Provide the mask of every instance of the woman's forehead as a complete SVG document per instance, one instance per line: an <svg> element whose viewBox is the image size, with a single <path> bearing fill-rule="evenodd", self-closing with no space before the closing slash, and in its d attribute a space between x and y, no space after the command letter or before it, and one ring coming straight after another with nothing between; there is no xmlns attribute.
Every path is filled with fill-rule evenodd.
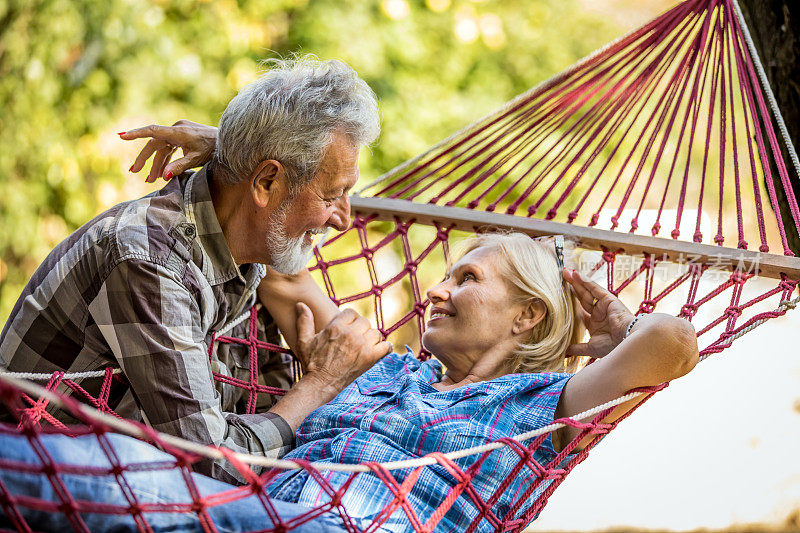
<svg viewBox="0 0 800 533"><path fill-rule="evenodd" d="M462 255L449 269L451 271L463 266L470 264L475 264L480 266L483 268L495 268L497 265L498 250L496 246L484 245L485 246L480 246Z"/></svg>

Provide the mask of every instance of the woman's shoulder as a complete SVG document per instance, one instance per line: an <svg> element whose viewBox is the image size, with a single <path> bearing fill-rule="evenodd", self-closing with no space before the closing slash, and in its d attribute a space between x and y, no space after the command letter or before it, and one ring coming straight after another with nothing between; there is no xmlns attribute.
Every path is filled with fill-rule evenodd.
<svg viewBox="0 0 800 533"><path fill-rule="evenodd" d="M491 387L496 389L505 390L512 394L524 392L534 392L549 388L555 385L561 385L562 388L573 374L560 372L539 372L537 373L522 373L508 374L491 380L485 383Z"/></svg>

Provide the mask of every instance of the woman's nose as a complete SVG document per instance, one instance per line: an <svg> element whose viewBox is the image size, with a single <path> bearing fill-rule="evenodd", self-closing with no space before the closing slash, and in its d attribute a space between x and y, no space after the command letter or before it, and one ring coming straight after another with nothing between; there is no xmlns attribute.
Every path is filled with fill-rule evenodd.
<svg viewBox="0 0 800 533"><path fill-rule="evenodd" d="M431 288L426 292L426 295L430 301L434 303L439 302L446 300L449 296L449 292L446 285L447 281L443 281Z"/></svg>

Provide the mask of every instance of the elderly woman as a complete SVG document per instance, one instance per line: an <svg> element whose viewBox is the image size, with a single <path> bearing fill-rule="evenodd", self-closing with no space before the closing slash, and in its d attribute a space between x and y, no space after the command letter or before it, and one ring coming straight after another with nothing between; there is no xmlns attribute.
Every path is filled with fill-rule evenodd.
<svg viewBox="0 0 800 533"><path fill-rule="evenodd" d="M553 240L537 241L521 234L480 234L466 241L465 253L446 271L443 281L426 292L431 304L423 345L436 358L422 363L411 353L390 353L337 395L335 400L311 413L296 431L297 447L284 458L343 463L387 462L415 458L434 452L450 452L530 431L616 398L637 387L650 386L682 376L692 369L699 355L692 324L668 315L654 314L637 318L611 293L576 272L560 268ZM270 310L288 342L301 359L315 341L314 324L336 315L337 309L305 271L293 277L272 273L262 289L271 291ZM528 469L513 471L520 457L508 447L491 453L476 473L471 486L486 501L509 476L514 476L492 508L501 520L519 496L537 480ZM392 532L409 530L407 513L398 507L388 518L379 514L395 497L375 475L361 473L351 481L342 501L350 516L365 522L387 518L381 527ZM329 500L325 490L304 470L283 471L265 489L279 503L281 515L288 519ZM406 498L422 524L426 522L457 481L442 467L424 467ZM211 516L229 531L245 530L273 523L253 497L229 505L211 508ZM161 502L190 500L178 475L139 472L130 483L135 491L144 490ZM102 455L95 440L53 436L44 439L58 461L98 465L86 456ZM460 495L436 527L449 531L466 529L480 514L467 496ZM568 425L547 438L532 456L540 464L550 463L565 444L578 436L580 431ZM136 440L120 438L116 443L122 462L157 459L158 451ZM71 491L100 498L105 503L126 503L112 478L101 493L85 480L68 485ZM0 436L2 448L18 450L20 461L39 462L23 437ZM194 474L203 495L232 488L228 485ZM337 529L336 513L328 513L309 526L312 530ZM335 489L345 485L351 474L326 471L324 478ZM594 358L596 362L573 374L578 355ZM152 515L157 527L175 527L170 515ZM632 408L632 401L617 408L606 420L614 420ZM130 517L114 516L114 527L134 526ZM0 471L4 484L17 481L10 472ZM401 484L411 469L392 472ZM591 335L587 343L581 343L583 321ZM529 502L548 485L540 482ZM98 515L100 529L111 527ZM492 527L485 519L479 530ZM38 498L56 499L51 492ZM55 520L39 513L39 520ZM587 444L588 436L573 451ZM456 461L468 465L469 458Z"/></svg>
<svg viewBox="0 0 800 533"><path fill-rule="evenodd" d="M345 463L385 462L416 458L432 452L451 452L540 428L559 418L575 414L621 396L633 388L654 385L682 376L693 368L699 355L692 324L668 315L652 314L637 320L615 296L577 272L560 269L552 239L538 242L522 234L480 234L467 241L464 254L448 269L443 281L428 291L431 312L421 343L436 358L422 363L411 353L387 355L333 400L310 414L297 431L297 447L286 458ZM311 335L309 307L316 313L331 314L336 309L305 273L291 278L272 277L272 293L284 295L272 315L300 354ZM500 518L537 479L526 467L513 475L520 456L508 447L488 455L471 484L485 502L509 476L514 476L492 508ZM342 501L351 516L374 520L394 497L385 484L372 474L361 474L351 482ZM423 524L458 481L442 467L425 467L406 498ZM329 500L325 490L304 471L287 471L267 487L275 499L316 506ZM479 511L463 493L446 513L439 527L449 531L463 530L477 518ZM541 465L550 463L566 443L579 436L580 430L567 426L557 431L536 450L533 458ZM398 508L382 526L391 531L406 531L410 524L404 510ZM303 302L295 339L291 323L279 323L290 314L278 310L299 300ZM336 489L349 479L349 473L328 472L325 480ZM572 375L579 355L595 358L595 363ZM634 400L617 408L605 421L615 420L633 407ZM591 336L587 343L580 343L584 321ZM407 469L393 472L400 484L411 471ZM527 506L550 483L540 483ZM473 463L474 458L455 461L465 467ZM573 451L581 450L592 437L586 437Z"/></svg>

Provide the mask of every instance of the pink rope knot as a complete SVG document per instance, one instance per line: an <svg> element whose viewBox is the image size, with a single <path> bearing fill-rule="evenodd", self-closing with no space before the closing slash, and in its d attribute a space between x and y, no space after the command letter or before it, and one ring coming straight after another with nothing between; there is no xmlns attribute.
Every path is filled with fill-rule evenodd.
<svg viewBox="0 0 800 533"><path fill-rule="evenodd" d="M759 251L763 253L765 253L769 252L769 247L767 244L763 244L759 247Z"/></svg>
<svg viewBox="0 0 800 533"><path fill-rule="evenodd" d="M688 303L683 305L680 312L680 316L691 318L695 315L698 309L698 305Z"/></svg>
<svg viewBox="0 0 800 533"><path fill-rule="evenodd" d="M693 235L693 241L698 243L702 242L702 234L698 229Z"/></svg>
<svg viewBox="0 0 800 533"><path fill-rule="evenodd" d="M442 242L447 241L449 238L449 230L445 229L439 229L437 232L436 239Z"/></svg>
<svg viewBox="0 0 800 533"><path fill-rule="evenodd" d="M414 306L414 312L420 316L424 316L426 307L428 305L420 302L416 302Z"/></svg>
<svg viewBox="0 0 800 533"><path fill-rule="evenodd" d="M604 262L609 263L613 262L616 256L616 253L611 251L604 251L602 255L602 258Z"/></svg>
<svg viewBox="0 0 800 533"><path fill-rule="evenodd" d="M61 504L57 507L62 514L67 515L74 513L76 511L76 507L70 502L66 502Z"/></svg>
<svg viewBox="0 0 800 533"><path fill-rule="evenodd" d="M745 273L736 270L731 273L730 280L731 282L736 284L741 285L745 283L749 276L745 275Z"/></svg>
<svg viewBox="0 0 800 533"><path fill-rule="evenodd" d="M651 234L654 236L655 236L659 233L662 226L661 225L659 222L657 222L652 226L651 230Z"/></svg>
<svg viewBox="0 0 800 533"><path fill-rule="evenodd" d="M631 222L631 227L630 232L632 233L636 231L639 227L638 221L635 219L634 218Z"/></svg>
<svg viewBox="0 0 800 533"><path fill-rule="evenodd" d="M680 231L676 228L677 229L673 229L671 233L671 237L674 239L678 239L678 238L680 235Z"/></svg>
<svg viewBox="0 0 800 533"><path fill-rule="evenodd" d="M641 302L639 308L639 312L648 313L652 313L656 306L656 302L652 300L645 300Z"/></svg>
<svg viewBox="0 0 800 533"><path fill-rule="evenodd" d="M591 217L589 222L588 225L589 226L591 227L596 225L598 223L599 217L599 213L594 213Z"/></svg>
<svg viewBox="0 0 800 533"><path fill-rule="evenodd" d="M724 314L729 317L733 318L737 318L742 315L742 311L739 307L735 306L731 306L726 309Z"/></svg>
<svg viewBox="0 0 800 533"><path fill-rule="evenodd" d="M714 238L714 242L719 245L722 245L724 241L724 236L720 233L718 233ZM743 242L745 241L740 241L740 245ZM745 245L746 247L746 242Z"/></svg>
<svg viewBox="0 0 800 533"><path fill-rule="evenodd" d="M381 296L382 292L383 292L383 288L379 286L373 286L372 290L371 291L373 295L377 296Z"/></svg>
<svg viewBox="0 0 800 533"><path fill-rule="evenodd" d="M619 223L619 216L615 215L611 217L611 227L612 229L616 229L618 227Z"/></svg>
<svg viewBox="0 0 800 533"><path fill-rule="evenodd" d="M547 212L546 217L547 220L551 220L556 217L557 213L557 212L556 208L552 208Z"/></svg>
<svg viewBox="0 0 800 533"><path fill-rule="evenodd" d="M359 216L358 216L353 220L352 225L353 227L362 229L366 227L366 221L363 217Z"/></svg>
<svg viewBox="0 0 800 533"><path fill-rule="evenodd" d="M573 210L568 214L567 219L568 223L572 223L577 217L578 214L577 211Z"/></svg>
<svg viewBox="0 0 800 533"><path fill-rule="evenodd" d="M368 260L372 259L374 255L374 251L372 249L366 248L362 251L362 256Z"/></svg>
<svg viewBox="0 0 800 533"><path fill-rule="evenodd" d="M530 217L534 216L537 210L537 206L535 204L528 207L527 212L528 216Z"/></svg>
<svg viewBox="0 0 800 533"><path fill-rule="evenodd" d="M409 229L407 224L403 223L397 225L396 231L401 235L407 235Z"/></svg>

